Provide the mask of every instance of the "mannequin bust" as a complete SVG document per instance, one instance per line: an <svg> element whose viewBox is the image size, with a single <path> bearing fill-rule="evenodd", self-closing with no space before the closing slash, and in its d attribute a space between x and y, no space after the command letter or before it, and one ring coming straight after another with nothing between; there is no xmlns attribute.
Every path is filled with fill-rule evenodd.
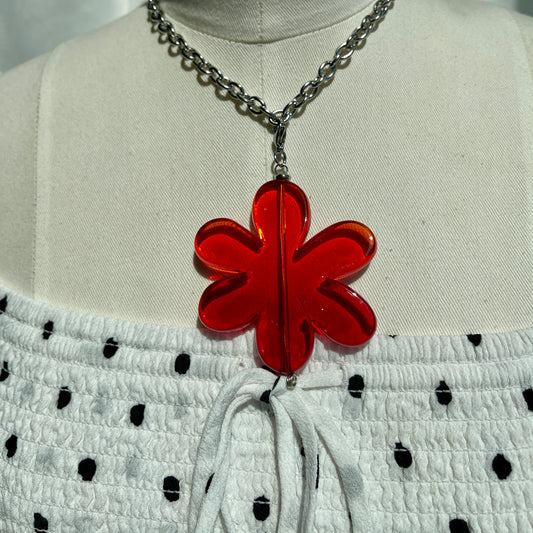
<svg viewBox="0 0 533 533"><path fill-rule="evenodd" d="M509 331L531 326L533 293L532 201L533 151L533 19L486 3L468 0L398 0L382 22L328 85L290 121L285 145L291 178L310 199L311 221L308 239L333 222L356 219L369 227L376 236L377 252L369 267L349 285L369 303L377 316L377 334L440 335ZM228 217L249 228L252 200L257 189L271 178L273 130L208 81L180 55L161 44L143 3L129 14L97 30L78 37L0 76L0 241L0 283L33 298L74 311L179 327L198 327L198 300L210 281L194 254L194 237L199 227L212 218ZM160 3L178 33L207 60L274 110L282 109L373 9L368 0L275 0L270 2L173 0Z"/></svg>

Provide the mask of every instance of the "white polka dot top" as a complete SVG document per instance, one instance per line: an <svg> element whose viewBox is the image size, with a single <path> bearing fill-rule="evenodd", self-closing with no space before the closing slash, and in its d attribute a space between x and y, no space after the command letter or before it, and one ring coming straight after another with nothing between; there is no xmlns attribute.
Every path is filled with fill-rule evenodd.
<svg viewBox="0 0 533 533"><path fill-rule="evenodd" d="M376 335L359 351L330 346L317 339L312 357L303 370L294 389L288 390L285 376L279 378L256 362L253 329L228 340L205 330L160 326L74 312L42 303L0 285L0 435L3 442L0 473L0 529L2 533L228 532L527 533L533 530L533 328L500 333L445 336Z"/></svg>

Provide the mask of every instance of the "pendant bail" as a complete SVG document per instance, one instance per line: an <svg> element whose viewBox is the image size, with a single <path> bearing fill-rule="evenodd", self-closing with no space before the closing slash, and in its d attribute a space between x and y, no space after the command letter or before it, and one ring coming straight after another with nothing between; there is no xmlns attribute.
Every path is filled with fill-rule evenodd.
<svg viewBox="0 0 533 533"><path fill-rule="evenodd" d="M285 179L290 179L288 172L288 166L286 162L287 157L284 148L288 123L288 121L280 120L276 127L274 145L275 143L274 154L274 163L273 170L276 179L284 178Z"/></svg>
<svg viewBox="0 0 533 533"><path fill-rule="evenodd" d="M287 388L291 390L295 388L297 383L297 375L291 372L287 377Z"/></svg>
<svg viewBox="0 0 533 533"><path fill-rule="evenodd" d="M286 133L288 125L288 122L284 121L280 121L276 128L275 139L275 141L277 149L283 150L286 137Z"/></svg>

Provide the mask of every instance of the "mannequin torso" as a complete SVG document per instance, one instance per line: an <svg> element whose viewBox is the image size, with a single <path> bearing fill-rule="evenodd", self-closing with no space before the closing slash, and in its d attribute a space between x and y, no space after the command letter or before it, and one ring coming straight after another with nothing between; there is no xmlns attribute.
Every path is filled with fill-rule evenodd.
<svg viewBox="0 0 533 533"><path fill-rule="evenodd" d="M455 0L400 0L350 61L289 126L286 147L292 180L304 189L311 203L310 236L339 220L357 220L372 228L379 248L369 268L350 285L371 305L378 319L377 333L408 335L478 333L512 330L531 326L533 291L532 205L533 145L533 19L485 4ZM180 56L172 58L151 31L144 5L111 24L71 41L0 76L0 153L0 223L3 252L0 256L0 282L29 296L75 311L175 326L196 326L198 301L209 281L194 254L194 236L200 225L215 217L228 217L248 227L252 198L260 185L271 178L272 133L234 101L217 90ZM270 110L282 109L369 12L373 4L365 1L330 3L312 2L317 9L279 0L266 5L226 3L208 1L198 12L194 2L161 2L161 6L186 41L225 74L265 101Z"/></svg>

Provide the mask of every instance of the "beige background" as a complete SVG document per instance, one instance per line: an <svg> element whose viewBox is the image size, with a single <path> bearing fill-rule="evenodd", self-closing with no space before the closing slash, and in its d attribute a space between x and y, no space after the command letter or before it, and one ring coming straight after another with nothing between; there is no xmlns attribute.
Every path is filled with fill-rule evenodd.
<svg viewBox="0 0 533 533"><path fill-rule="evenodd" d="M292 178L306 191L311 203L310 236L336 221L354 219L368 225L376 235L378 250L368 269L349 284L372 306L378 318L378 333L422 335L498 332L530 327L533 321L533 80L533 19L489 4L464 0L413 0L398 2L350 62L288 128L287 148ZM142 6L110 24L69 41L0 76L0 241L0 282L20 292L64 308L137 321L189 327L197 325L197 303L209 281L194 260L194 233L211 218L229 217L248 227L252 198L259 186L271 177L271 133L159 43ZM301 7L296 0L258 12L258 4L245 2L239 12L231 12L232 3L204 0L202 18L186 4L164 2L179 31L214 64L255 94L262 95L271 109L283 107L360 22L371 4L366 0L316 2L323 12ZM246 43L251 27L258 41ZM495 48L494 35L506 35Z"/></svg>

